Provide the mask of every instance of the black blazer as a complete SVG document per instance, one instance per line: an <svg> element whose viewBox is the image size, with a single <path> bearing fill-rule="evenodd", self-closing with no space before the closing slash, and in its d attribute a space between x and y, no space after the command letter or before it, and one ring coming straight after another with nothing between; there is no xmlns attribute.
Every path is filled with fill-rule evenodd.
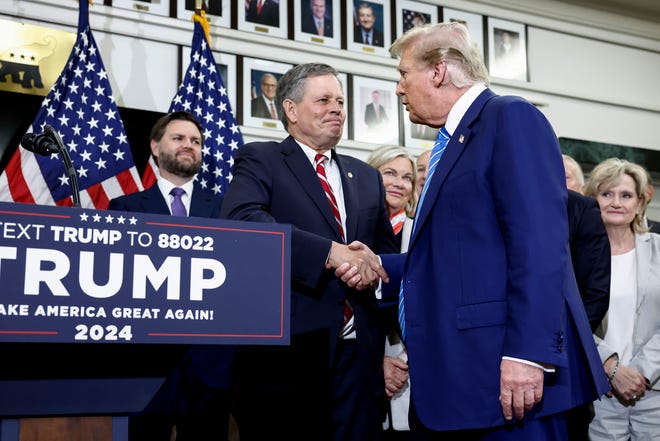
<svg viewBox="0 0 660 441"><path fill-rule="evenodd" d="M271 119L270 111L267 105L262 96L259 96L251 100L251 117L257 117L262 118Z"/></svg>
<svg viewBox="0 0 660 441"><path fill-rule="evenodd" d="M597 328L608 310L609 304L611 257L609 240L602 219L598 202L593 198L584 196L569 189L567 209L569 225L569 238L573 267L578 287L592 331Z"/></svg>
<svg viewBox="0 0 660 441"><path fill-rule="evenodd" d="M383 33L379 30L373 27L372 40L370 43L371 46L375 46L384 47L384 42ZM354 26L354 42L364 44L362 33L362 30L360 26Z"/></svg>

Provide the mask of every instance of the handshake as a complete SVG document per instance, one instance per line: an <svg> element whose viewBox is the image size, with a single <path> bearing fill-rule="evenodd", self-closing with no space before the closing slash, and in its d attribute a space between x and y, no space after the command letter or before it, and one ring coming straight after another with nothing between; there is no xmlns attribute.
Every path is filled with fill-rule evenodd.
<svg viewBox="0 0 660 441"><path fill-rule="evenodd" d="M380 259L365 245L357 240L347 245L333 242L330 251L326 264L326 269L335 269L335 275L350 287L359 290L364 290L370 288L376 288L380 280L387 283L390 279L381 264Z"/></svg>

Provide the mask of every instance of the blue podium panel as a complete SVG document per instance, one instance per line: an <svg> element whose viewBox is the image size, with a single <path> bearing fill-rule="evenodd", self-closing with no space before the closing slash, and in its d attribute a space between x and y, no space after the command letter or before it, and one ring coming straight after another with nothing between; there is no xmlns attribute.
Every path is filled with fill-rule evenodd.
<svg viewBox="0 0 660 441"><path fill-rule="evenodd" d="M0 203L0 342L208 344L264 344L285 345L289 343L290 226L119 212L18 204Z"/></svg>

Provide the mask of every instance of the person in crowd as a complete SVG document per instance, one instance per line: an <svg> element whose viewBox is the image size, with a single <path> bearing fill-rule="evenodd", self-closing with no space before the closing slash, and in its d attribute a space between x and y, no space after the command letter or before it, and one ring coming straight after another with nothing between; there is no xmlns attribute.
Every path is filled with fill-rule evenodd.
<svg viewBox="0 0 660 441"><path fill-rule="evenodd" d="M645 220L650 232L660 234L660 222L651 219L647 216ZM654 193L654 186L650 172L646 169L647 174L648 184L648 205L653 201Z"/></svg>
<svg viewBox="0 0 660 441"><path fill-rule="evenodd" d="M660 336L660 271L660 236L649 232L643 221L648 201L648 184L646 171L639 165L616 158L610 158L598 164L592 171L584 192L597 199L610 242L612 256L610 298L610 309L595 334L598 350L611 386L611 393L602 399L594 402L595 416L589 428L589 436L591 441L610 440L656 440L660 431Z"/></svg>
<svg viewBox="0 0 660 441"><path fill-rule="evenodd" d="M380 91L376 90L372 90L372 102L365 107L364 118L365 123L370 131L375 131L380 129L389 122L388 116L384 107L380 102Z"/></svg>
<svg viewBox="0 0 660 441"><path fill-rule="evenodd" d="M372 4L366 2L361 2L356 8L358 24L354 28L354 42L367 45L383 47L384 45L383 33L375 26L376 20Z"/></svg>
<svg viewBox="0 0 660 441"><path fill-rule="evenodd" d="M567 188L574 191L582 194L585 181L584 176L582 169L580 165L575 159L568 155L563 154L562 156L563 160L566 177L566 182Z"/></svg>
<svg viewBox="0 0 660 441"><path fill-rule="evenodd" d="M143 411L129 419L130 440L156 440L169 441L176 425L176 441L208 439L228 440L231 394L230 374L234 351L233 347L212 345L194 345L188 349L182 361ZM168 215L219 218L222 198L205 191L194 179L202 164L202 124L189 112L178 111L165 115L157 120L151 131L150 142L151 151L159 166L159 176L156 184L143 191L126 195L113 199L109 203L109 210L150 213Z"/></svg>
<svg viewBox="0 0 660 441"><path fill-rule="evenodd" d="M247 22L276 27L279 27L279 0L246 0L245 18Z"/></svg>
<svg viewBox="0 0 660 441"><path fill-rule="evenodd" d="M416 177L415 184L416 192L418 199L421 194L422 189L425 183L428 169L429 161L431 154L431 149L428 149L419 154L416 161Z"/></svg>
<svg viewBox="0 0 660 441"><path fill-rule="evenodd" d="M599 326L609 307L610 271L610 248L608 236L601 216L598 203L594 198L586 196L569 189L567 206L571 260L578 288L592 332ZM567 416L568 428L568 441L588 441L588 435L589 425L593 416L593 403L587 403L570 410Z"/></svg>
<svg viewBox="0 0 660 441"><path fill-rule="evenodd" d="M385 189L379 172L360 160L336 153L335 148L341 137L346 116L342 87L335 69L325 64L309 63L295 66L280 78L276 100L282 123L290 135L281 142L258 142L246 144L237 151L232 180L223 202L222 216L229 219L260 222L277 222L291 225L291 345L286 347L244 347L236 353L237 393L236 414L241 441L272 439L343 440L379 440L382 432L381 422L384 387L382 367L384 335L379 322L378 309L373 291L359 292L342 283L333 273L343 263L358 267L365 290L385 275L374 252L394 252L398 250L385 205ZM365 249L351 249L346 244L369 247Z"/></svg>
<svg viewBox="0 0 660 441"><path fill-rule="evenodd" d="M400 241L401 252L407 251L417 197L415 189L416 180L415 161L413 157L405 148L395 145L384 145L371 152L366 162L380 171L386 191L386 204L394 233ZM385 390L388 401L386 420L384 424L384 440L398 440L407 439L409 429L408 418L410 393L406 351L400 336L396 304L384 307L381 310L386 331L385 346L385 356L383 360L383 368L385 383Z"/></svg>
<svg viewBox="0 0 660 441"><path fill-rule="evenodd" d="M309 0L309 13L302 15L302 32L333 38L333 28L332 17L328 14L326 14L326 0Z"/></svg>
<svg viewBox="0 0 660 441"><path fill-rule="evenodd" d="M272 73L266 73L261 77L260 86L260 95L252 99L251 104L251 115L254 117L278 120L278 115L275 103L275 99L277 88L277 79Z"/></svg>
<svg viewBox="0 0 660 441"><path fill-rule="evenodd" d="M412 28L394 43L389 52L398 59L399 81L396 90L412 121L440 128L416 213L408 253L379 256L391 280L382 284L383 299L399 299L401 330L408 355L411 392L410 428L420 440L558 440L567 438L566 411L606 393L608 387L573 274L569 257L565 175L557 137L546 118L534 105L518 97L497 95L488 88L488 74L480 50L461 23L441 23ZM351 286L361 283L356 268L345 263L335 273Z"/></svg>
<svg viewBox="0 0 660 441"><path fill-rule="evenodd" d="M386 192L386 205L391 225L400 247L407 248L407 244L411 230L413 217L417 199L415 192L415 161L413 157L405 148L395 145L387 145L378 148L371 152L366 161L370 165L378 170L381 174Z"/></svg>

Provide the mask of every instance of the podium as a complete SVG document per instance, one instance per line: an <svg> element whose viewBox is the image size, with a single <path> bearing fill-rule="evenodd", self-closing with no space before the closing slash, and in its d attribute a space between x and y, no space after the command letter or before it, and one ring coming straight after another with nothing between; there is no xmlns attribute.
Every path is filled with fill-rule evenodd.
<svg viewBox="0 0 660 441"><path fill-rule="evenodd" d="M0 365L0 441L29 441L40 438L39 430L49 431L49 440L58 441L55 431L66 430L69 423L84 433L80 439L106 441L127 440L128 414L142 411L183 357L188 347L194 344L289 345L290 257L290 226L194 218L175 219L170 216L0 203L0 349L3 356ZM60 439L74 441L79 438L70 434Z"/></svg>

